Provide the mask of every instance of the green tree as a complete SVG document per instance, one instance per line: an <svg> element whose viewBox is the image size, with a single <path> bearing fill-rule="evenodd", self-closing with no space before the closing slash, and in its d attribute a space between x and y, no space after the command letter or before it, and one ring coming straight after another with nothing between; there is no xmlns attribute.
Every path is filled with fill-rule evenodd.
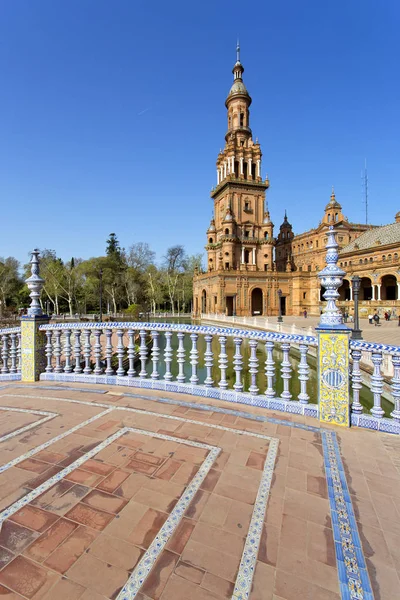
<svg viewBox="0 0 400 600"><path fill-rule="evenodd" d="M19 274L19 261L13 257L9 257L7 258L0 258L0 317L3 316L3 313L8 306L15 304L19 301L19 295L24 284Z"/></svg>

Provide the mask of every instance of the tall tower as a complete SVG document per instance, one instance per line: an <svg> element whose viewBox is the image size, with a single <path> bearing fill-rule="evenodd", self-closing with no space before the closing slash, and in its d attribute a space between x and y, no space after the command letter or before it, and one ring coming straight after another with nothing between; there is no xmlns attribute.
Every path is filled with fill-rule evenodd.
<svg viewBox="0 0 400 600"><path fill-rule="evenodd" d="M225 103L227 110L227 131L225 137L225 147L220 152L217 158L217 185L212 191L211 196L214 201L214 215L207 233L208 271L230 270L255 271L270 271L273 267L273 227L266 204L265 193L269 186L269 179L262 180L261 167L262 152L258 140L253 141L250 125L250 106L252 101L243 81L244 68L240 60L240 48L237 44L237 58L233 68L234 81Z"/></svg>

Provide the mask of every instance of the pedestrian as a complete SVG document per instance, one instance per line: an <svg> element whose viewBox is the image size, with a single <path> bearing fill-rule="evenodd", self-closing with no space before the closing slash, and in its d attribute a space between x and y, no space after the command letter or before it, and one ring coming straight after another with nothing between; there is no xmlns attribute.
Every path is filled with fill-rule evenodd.
<svg viewBox="0 0 400 600"><path fill-rule="evenodd" d="M400 328L400 316L399 314L398 321L398 325Z"/></svg>
<svg viewBox="0 0 400 600"><path fill-rule="evenodd" d="M373 317L375 324L375 326L378 326L379 325L379 321L380 319L378 313L376 312Z"/></svg>
<svg viewBox="0 0 400 600"><path fill-rule="evenodd" d="M370 312L368 316L369 324L371 324L372 326L373 322L373 316Z"/></svg>
<svg viewBox="0 0 400 600"><path fill-rule="evenodd" d="M306 317L307 319L307 310L304 310L303 314L305 319Z"/></svg>

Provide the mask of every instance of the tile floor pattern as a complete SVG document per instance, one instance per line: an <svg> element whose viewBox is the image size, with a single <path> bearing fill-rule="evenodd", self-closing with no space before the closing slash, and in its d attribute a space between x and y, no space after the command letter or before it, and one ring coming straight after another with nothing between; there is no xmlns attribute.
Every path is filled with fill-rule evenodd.
<svg viewBox="0 0 400 600"><path fill-rule="evenodd" d="M139 397L106 386L86 389L72 386L24 386L12 384L0 390L0 406L28 412L2 411L0 420L0 509L18 508L4 519L0 534L0 597L10 600L26 598L40 600L124 598L122 588L134 576L163 528L186 493L185 488L197 478L211 448L222 448L171 535L135 598L142 600L241 598L237 575L249 564L246 557L254 555L254 576L251 581L250 600L306 598L397 598L400 590L400 442L393 436L358 430L315 430L315 420L293 415L275 415L270 411L248 407L243 411L231 411L224 402L200 399L176 404L173 397L151 392L152 402L142 390ZM261 537L259 547L248 555L244 551L258 531ZM52 413L51 420L41 424L32 412ZM261 513L260 493L268 503L266 513ZM42 491L42 487L54 477L55 484ZM352 570L355 577L350 595Z"/></svg>

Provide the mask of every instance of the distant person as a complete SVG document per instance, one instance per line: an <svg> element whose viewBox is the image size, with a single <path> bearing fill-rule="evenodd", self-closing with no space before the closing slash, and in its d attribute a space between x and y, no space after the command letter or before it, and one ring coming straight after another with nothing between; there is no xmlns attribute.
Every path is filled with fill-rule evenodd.
<svg viewBox="0 0 400 600"><path fill-rule="evenodd" d="M370 313L368 316L369 324L371 324L372 326L373 322L373 314Z"/></svg>
<svg viewBox="0 0 400 600"><path fill-rule="evenodd" d="M304 310L303 312L304 318L307 318L307 313L308 315L307 310Z"/></svg>
<svg viewBox="0 0 400 600"><path fill-rule="evenodd" d="M380 317L379 316L377 312L376 312L373 317L374 323L375 321L375 326L378 326L379 324Z"/></svg>

